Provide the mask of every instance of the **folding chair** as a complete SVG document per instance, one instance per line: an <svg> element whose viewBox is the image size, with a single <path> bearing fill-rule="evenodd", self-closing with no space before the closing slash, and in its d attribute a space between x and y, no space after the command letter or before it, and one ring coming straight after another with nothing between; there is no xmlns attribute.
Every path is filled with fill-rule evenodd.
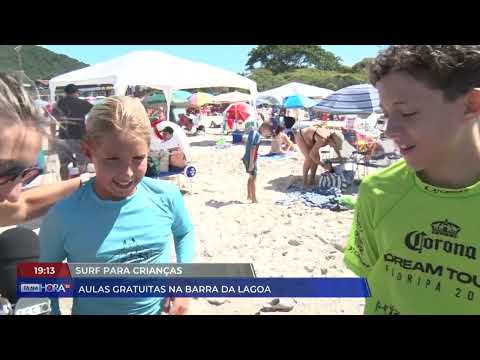
<svg viewBox="0 0 480 360"><path fill-rule="evenodd" d="M351 163L356 175L358 175L360 179L368 174L369 167L373 165L370 161L372 158L386 155L380 142L380 133L378 137L365 134L353 129L344 129L341 130L345 139L354 149L350 157L347 162ZM363 168L363 177L360 173L360 168Z"/></svg>
<svg viewBox="0 0 480 360"><path fill-rule="evenodd" d="M184 169L174 171L162 172L157 173L155 177L157 179L168 178L175 177L177 181L177 185L180 189L180 176L185 176L190 186L190 193L192 193L192 181L193 179L196 175L197 171L195 167L191 165L187 165Z"/></svg>

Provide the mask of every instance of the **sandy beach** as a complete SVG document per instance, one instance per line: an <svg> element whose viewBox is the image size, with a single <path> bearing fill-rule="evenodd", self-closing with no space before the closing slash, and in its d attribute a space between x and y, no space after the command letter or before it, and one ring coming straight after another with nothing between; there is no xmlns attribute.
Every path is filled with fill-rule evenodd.
<svg viewBox="0 0 480 360"><path fill-rule="evenodd" d="M190 184L183 176L179 177L180 188L185 190L184 200L196 228L197 242L197 256L194 262L243 263L252 263L258 277L346 277L355 276L343 264L343 253L353 216L353 210L336 212L327 209L311 208L299 202L287 205L274 204L285 192L289 185L302 183L301 173L303 157L299 152L287 159L275 160L260 158L258 164L257 193L259 203L253 204L247 201L246 187L247 175L241 161L244 151L244 144L233 145L225 149L216 149L215 144L223 136L220 129L208 129L205 135L189 137L193 157L192 163L197 169L197 174ZM281 300L292 310L283 312L261 311L273 298L227 299L220 298L212 299L200 298L191 300L190 314L220 315L227 314L249 315L258 314L266 315L301 314L362 314L364 299L341 299L337 298L319 299L296 298ZM71 299L62 299L61 306L63 314L70 314ZM263 140L258 154L267 154L270 149L270 140ZM225 136L226 140L231 143L232 136ZM346 145L344 152L352 151ZM172 179L176 184L179 179Z"/></svg>
<svg viewBox="0 0 480 360"><path fill-rule="evenodd" d="M244 152L244 145L234 145L227 149L215 149L215 142L221 137L215 129L208 129L209 134L190 138L193 152L193 162L199 171L192 184L192 193L185 196L185 200L197 230L197 262L242 262L253 263L258 277L286 277L355 276L344 266L342 257L354 211L335 212L325 209L311 208L300 203L285 206L274 203L282 195L290 184L301 184L302 155L298 152L294 157L283 160L272 160L260 158L258 164L257 193L259 203L251 204L247 199L246 189L247 175L240 160ZM276 314L362 314L364 299L299 299L288 300L295 305L291 311ZM208 299L193 299L190 314L257 314L270 299L255 298L249 299L231 298L221 305L211 304ZM265 154L270 151L269 140L262 142L258 154ZM188 189L189 183L181 184Z"/></svg>
<svg viewBox="0 0 480 360"><path fill-rule="evenodd" d="M198 241L197 262L242 262L253 263L258 277L353 276L343 265L342 250L345 245L353 215L353 211L337 212L320 209L314 209L299 203L286 206L275 204L275 200L279 198L291 183L301 184L302 155L298 152L295 157L283 160L272 160L260 158L258 164L257 193L259 203L251 204L246 198L247 175L240 160L244 152L244 145L235 145L226 149L215 149L215 142L222 136L210 133L217 131L209 129L210 135L190 137L193 155L193 162L199 171L192 184L192 193L185 196L185 200L197 230ZM363 300L353 299L295 299L295 307L287 314L358 314L362 312ZM221 305L211 304L208 299L196 299L192 301L190 314L257 314L270 299L259 298L247 299L231 298ZM263 141L258 153L265 154L270 150L269 141ZM188 189L188 183L181 184Z"/></svg>

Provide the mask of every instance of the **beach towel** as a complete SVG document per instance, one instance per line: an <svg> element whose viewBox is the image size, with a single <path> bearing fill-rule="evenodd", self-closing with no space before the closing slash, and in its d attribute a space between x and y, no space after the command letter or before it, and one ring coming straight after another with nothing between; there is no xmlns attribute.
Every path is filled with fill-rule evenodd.
<svg viewBox="0 0 480 360"><path fill-rule="evenodd" d="M307 206L316 208L329 209L333 211L341 211L348 210L349 208L340 204L339 201L342 195L340 189L336 188L322 189L317 188L306 192L296 185L292 185L286 190L289 191L283 198L277 200L275 204L285 205L289 205L295 202L301 201Z"/></svg>
<svg viewBox="0 0 480 360"><path fill-rule="evenodd" d="M282 160L290 158L294 156L295 154L295 152L291 151L288 152L283 154L279 153L272 153L264 154L260 155L260 158L271 160Z"/></svg>
<svg viewBox="0 0 480 360"><path fill-rule="evenodd" d="M339 199L338 201L340 205L342 205L350 209L355 209L355 207L357 200L357 195L342 195Z"/></svg>

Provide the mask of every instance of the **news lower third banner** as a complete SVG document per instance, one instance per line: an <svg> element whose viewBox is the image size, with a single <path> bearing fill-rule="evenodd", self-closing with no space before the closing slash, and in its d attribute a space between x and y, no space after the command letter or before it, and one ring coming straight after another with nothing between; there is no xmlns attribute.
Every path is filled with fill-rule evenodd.
<svg viewBox="0 0 480 360"><path fill-rule="evenodd" d="M306 297L370 297L370 292L365 278L286 278L256 278L252 264L82 264L50 263L24 263L17 266L17 297L103 297L107 298L118 297Z"/></svg>

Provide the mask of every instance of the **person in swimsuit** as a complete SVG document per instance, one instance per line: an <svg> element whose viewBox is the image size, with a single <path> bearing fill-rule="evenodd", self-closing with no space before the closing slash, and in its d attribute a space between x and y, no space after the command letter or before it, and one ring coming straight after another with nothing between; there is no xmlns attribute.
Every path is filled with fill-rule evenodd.
<svg viewBox="0 0 480 360"><path fill-rule="evenodd" d="M295 150L295 145L284 132L283 127L279 127L275 129L272 135L271 149L270 152L272 154L286 154L291 150Z"/></svg>
<svg viewBox="0 0 480 360"><path fill-rule="evenodd" d="M341 136L335 132L327 129L315 126L309 126L311 127L300 129L295 135L295 141L305 158L303 166L303 180L304 186L314 185L315 177L318 165L321 165L326 171L333 171L332 165L328 162L323 162L320 158L319 152L321 148L329 145L333 148L340 159L342 158L340 152L342 148L343 140Z"/></svg>

